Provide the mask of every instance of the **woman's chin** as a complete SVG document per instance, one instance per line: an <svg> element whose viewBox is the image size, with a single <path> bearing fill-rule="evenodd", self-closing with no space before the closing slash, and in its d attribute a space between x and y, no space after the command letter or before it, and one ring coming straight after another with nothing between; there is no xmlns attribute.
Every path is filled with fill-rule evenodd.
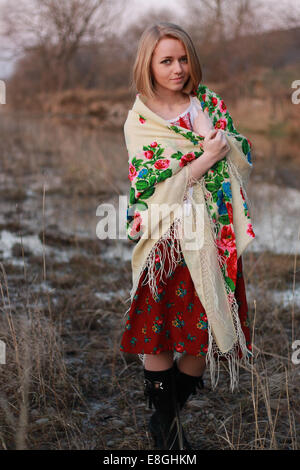
<svg viewBox="0 0 300 470"><path fill-rule="evenodd" d="M171 80L172 85L175 86L173 85L180 87L182 87L184 83L184 80L178 80L180 81L175 80Z"/></svg>
<svg viewBox="0 0 300 470"><path fill-rule="evenodd" d="M176 82L178 81L170 81L170 85L169 83L167 87L166 85L166 88L174 90L179 90L183 88L184 82L183 80L181 81Z"/></svg>

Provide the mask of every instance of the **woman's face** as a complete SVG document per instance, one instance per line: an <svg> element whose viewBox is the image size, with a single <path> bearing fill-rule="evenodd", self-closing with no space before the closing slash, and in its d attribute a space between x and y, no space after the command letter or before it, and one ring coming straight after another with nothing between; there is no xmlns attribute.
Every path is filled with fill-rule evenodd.
<svg viewBox="0 0 300 470"><path fill-rule="evenodd" d="M190 75L189 68L188 59L184 45L180 40L173 38L165 37L160 40L153 52L151 63L151 70L154 80L155 88L159 89L160 87L176 91L181 90L188 79ZM181 80L175 80L177 76L181 77Z"/></svg>

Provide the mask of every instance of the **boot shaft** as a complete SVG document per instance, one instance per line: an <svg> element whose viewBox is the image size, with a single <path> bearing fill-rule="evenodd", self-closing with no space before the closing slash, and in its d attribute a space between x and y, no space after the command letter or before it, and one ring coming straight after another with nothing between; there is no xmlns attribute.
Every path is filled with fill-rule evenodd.
<svg viewBox="0 0 300 470"><path fill-rule="evenodd" d="M184 449L183 445L182 430L180 419L179 408L176 394L175 371L174 364L171 368L164 371L150 371L144 368L144 393L148 400L148 406L151 410L153 404L156 410L150 419L149 428L158 448L168 450L180 450Z"/></svg>
<svg viewBox="0 0 300 470"><path fill-rule="evenodd" d="M197 387L199 390L204 388L203 375L199 376L192 376L185 373L179 370L176 359L173 365L175 373L175 380L177 399L181 410L183 408L188 399L192 395L197 395Z"/></svg>

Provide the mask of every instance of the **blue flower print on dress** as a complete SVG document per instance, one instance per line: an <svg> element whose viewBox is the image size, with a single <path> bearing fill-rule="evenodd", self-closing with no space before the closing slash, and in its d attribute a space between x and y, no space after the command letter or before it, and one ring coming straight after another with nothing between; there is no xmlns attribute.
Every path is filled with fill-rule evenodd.
<svg viewBox="0 0 300 470"><path fill-rule="evenodd" d="M138 177L143 177L147 175L148 173L148 169L143 169L138 173Z"/></svg>
<svg viewBox="0 0 300 470"><path fill-rule="evenodd" d="M218 198L217 203L219 210L219 215L227 214L227 209L225 204L224 203L224 194L222 190L220 189L217 194Z"/></svg>
<svg viewBox="0 0 300 470"><path fill-rule="evenodd" d="M231 185L230 182L225 182L222 184L222 188L225 194L230 198L232 197L231 189Z"/></svg>

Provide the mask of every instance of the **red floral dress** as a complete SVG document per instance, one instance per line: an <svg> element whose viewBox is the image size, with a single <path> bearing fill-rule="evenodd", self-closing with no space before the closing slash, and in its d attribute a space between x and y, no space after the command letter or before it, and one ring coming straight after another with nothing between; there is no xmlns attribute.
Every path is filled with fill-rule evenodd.
<svg viewBox="0 0 300 470"><path fill-rule="evenodd" d="M196 292L188 267L180 250L181 260L173 271L166 277L169 267L168 256L165 257L165 272L158 284L158 297L154 299L150 291L148 284L142 285L147 273L147 267L142 274L139 284L129 310L119 349L124 352L138 354L158 354L163 351L175 351L197 356L205 356L208 348L208 322L205 310ZM248 312L242 262L242 256L237 260L237 279L235 295L239 308L239 316L242 329L245 335L247 348L251 350L251 343ZM192 129L190 113L188 112L177 120L171 122L188 129ZM157 252L155 260L157 270L160 266L160 260ZM179 240L168 239L168 243L178 243L180 248ZM239 358L241 354L239 349Z"/></svg>

